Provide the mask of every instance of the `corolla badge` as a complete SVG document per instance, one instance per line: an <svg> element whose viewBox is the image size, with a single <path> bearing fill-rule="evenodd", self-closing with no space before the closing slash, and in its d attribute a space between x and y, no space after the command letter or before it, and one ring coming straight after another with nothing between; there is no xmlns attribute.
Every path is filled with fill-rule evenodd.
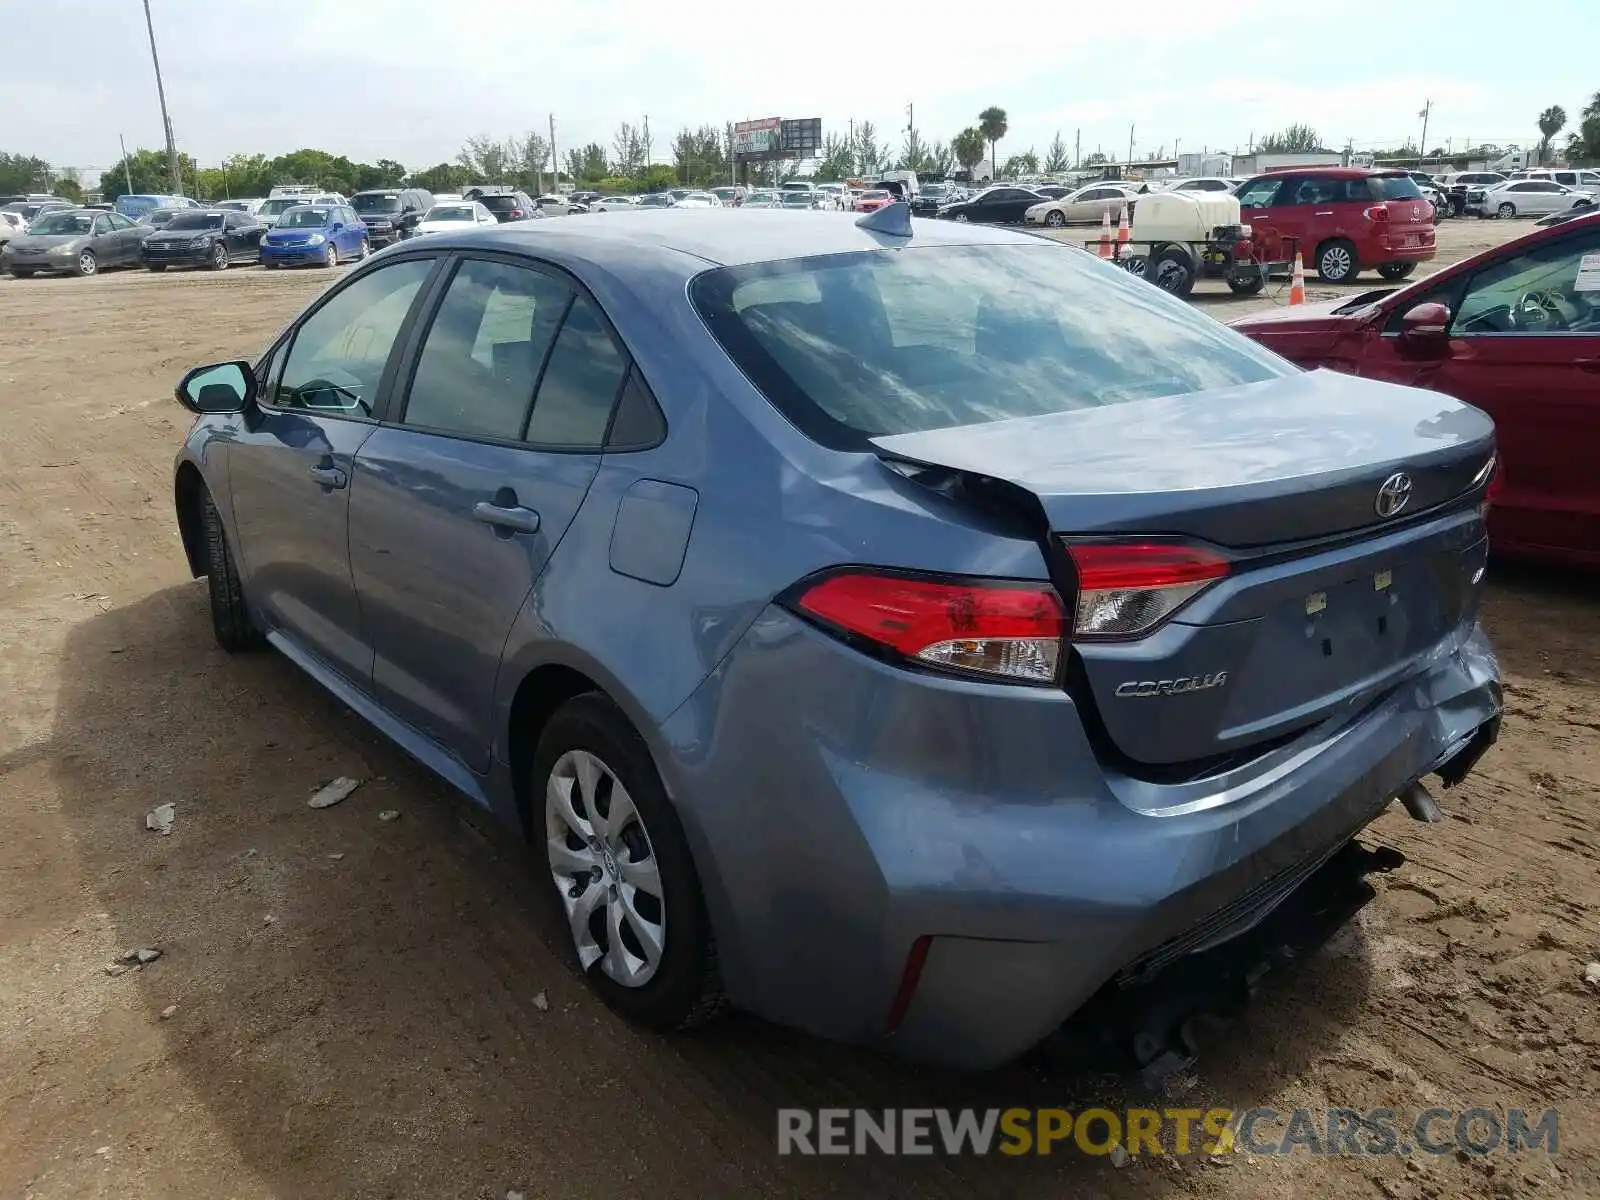
<svg viewBox="0 0 1600 1200"><path fill-rule="evenodd" d="M1177 695L1217 688L1226 685L1228 677L1227 671L1219 671L1212 674L1181 676L1172 679L1123 682L1115 690L1115 695L1120 698L1142 698Z"/></svg>
<svg viewBox="0 0 1600 1200"><path fill-rule="evenodd" d="M1409 501L1413 486L1413 482L1410 476L1403 472L1398 472L1386 479L1378 490L1374 505L1377 515L1382 518L1389 518L1396 515L1404 509Z"/></svg>

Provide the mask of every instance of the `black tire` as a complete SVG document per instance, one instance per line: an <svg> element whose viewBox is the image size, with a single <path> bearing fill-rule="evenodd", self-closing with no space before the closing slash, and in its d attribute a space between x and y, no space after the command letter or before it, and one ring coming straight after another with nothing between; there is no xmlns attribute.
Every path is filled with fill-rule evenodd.
<svg viewBox="0 0 1600 1200"><path fill-rule="evenodd" d="M161 273L166 270L167 264L155 263L146 263L146 269L153 273Z"/></svg>
<svg viewBox="0 0 1600 1200"><path fill-rule="evenodd" d="M1394 281L1403 280L1412 274L1416 264L1411 262L1390 262L1377 265L1377 270L1381 277L1387 280Z"/></svg>
<svg viewBox="0 0 1600 1200"><path fill-rule="evenodd" d="M1066 223L1064 215L1060 210L1052 210L1046 213L1045 220L1046 225L1053 228L1058 228L1063 227Z"/></svg>
<svg viewBox="0 0 1600 1200"><path fill-rule="evenodd" d="M74 272L80 277L91 277L98 274L99 266L97 257L91 249L86 249L77 256L74 265Z"/></svg>
<svg viewBox="0 0 1600 1200"><path fill-rule="evenodd" d="M1249 273L1231 274L1226 277L1226 283L1232 293L1239 296L1249 296L1254 295L1262 291L1265 285L1266 279L1264 270Z"/></svg>
<svg viewBox="0 0 1600 1200"><path fill-rule="evenodd" d="M243 588L220 515L208 491L202 489L200 495L200 524L214 635L220 647L231 653L258 649L263 640L250 618L243 594Z"/></svg>
<svg viewBox="0 0 1600 1200"><path fill-rule="evenodd" d="M606 976L597 960L584 976L589 984L612 1009L641 1026L664 1032L692 1029L717 1015L726 1006L714 942L698 878L683 830L643 741L621 711L604 695L589 692L564 703L546 724L533 757L527 792L532 804L529 825L538 853L545 847L545 798L551 773L561 756L572 750L585 750L602 760L628 792L643 823L660 872L667 922L660 967L642 987L626 987ZM560 925L569 961L578 961L555 881L541 860Z"/></svg>
<svg viewBox="0 0 1600 1200"><path fill-rule="evenodd" d="M33 269L19 268L12 268L10 272L14 279L27 279L32 277L35 273Z"/></svg>
<svg viewBox="0 0 1600 1200"><path fill-rule="evenodd" d="M209 257L209 265L212 270L221 272L227 269L230 261L226 245L219 240L214 246Z"/></svg>
<svg viewBox="0 0 1600 1200"><path fill-rule="evenodd" d="M1161 289L1179 297L1186 297L1192 292L1195 282L1195 265L1188 252L1176 246L1168 246L1155 253L1149 261L1144 277L1149 282Z"/></svg>
<svg viewBox="0 0 1600 1200"><path fill-rule="evenodd" d="M1352 281L1359 275L1361 267L1356 247L1348 240L1340 238L1331 240L1318 247L1316 254L1318 276L1325 283L1340 284Z"/></svg>
<svg viewBox="0 0 1600 1200"><path fill-rule="evenodd" d="M1517 214L1515 205L1511 202L1507 201L1499 204L1496 210L1496 216L1500 219L1509 219L1514 218Z"/></svg>

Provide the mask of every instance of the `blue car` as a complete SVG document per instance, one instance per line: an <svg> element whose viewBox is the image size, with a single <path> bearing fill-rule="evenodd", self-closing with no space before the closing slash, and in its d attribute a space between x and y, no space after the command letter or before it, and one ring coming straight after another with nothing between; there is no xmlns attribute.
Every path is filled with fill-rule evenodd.
<svg viewBox="0 0 1600 1200"><path fill-rule="evenodd" d="M1351 840L1396 799L1423 821L1440 817L1425 777L1459 782L1497 735L1502 700L1497 664L1478 624L1495 431L1485 415L1444 395L1295 367L1179 301L1075 248L982 226L911 220L901 203L853 221L818 212L646 211L438 233L385 250L316 299L258 359L196 368L176 394L198 417L175 462L175 513L192 574L206 578L215 638L231 652L271 645L446 781L528 838L578 964L603 1000L649 1028L679 1030L731 1004L832 1038L887 1044L910 1057L981 1069L1023 1053L1087 1003L1176 989L1309 893L1366 899L1370 854Z"/></svg>
<svg viewBox="0 0 1600 1200"><path fill-rule="evenodd" d="M136 222L141 221L152 212L161 209L196 209L201 207L198 201L185 196L158 194L126 194L115 198L112 210Z"/></svg>
<svg viewBox="0 0 1600 1200"><path fill-rule="evenodd" d="M288 208L264 235L260 245L260 260L266 268L311 264L332 268L347 260L363 260L370 254L369 230L353 209L346 205L313 204Z"/></svg>

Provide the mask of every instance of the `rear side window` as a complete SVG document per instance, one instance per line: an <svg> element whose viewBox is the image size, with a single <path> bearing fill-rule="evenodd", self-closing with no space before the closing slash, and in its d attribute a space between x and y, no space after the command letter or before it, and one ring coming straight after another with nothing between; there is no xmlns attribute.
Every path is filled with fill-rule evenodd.
<svg viewBox="0 0 1600 1200"><path fill-rule="evenodd" d="M772 402L803 430L824 444L858 448L865 438L1048 414L1252 383L1288 374L1293 368L1247 339L1142 282L1103 266L1076 248L1041 246L935 247L841 255L715 269L695 278L690 296L720 344Z"/></svg>
<svg viewBox="0 0 1600 1200"><path fill-rule="evenodd" d="M614 404L627 370L627 362L609 334L593 302L581 296L574 301L553 347L541 381L526 435L529 443L565 447L599 447L603 444Z"/></svg>
<svg viewBox="0 0 1600 1200"><path fill-rule="evenodd" d="M460 265L431 324L413 377L403 419L406 424L464 436L517 441L523 434L539 371L571 295L569 288L548 275L496 261L468 260Z"/></svg>
<svg viewBox="0 0 1600 1200"><path fill-rule="evenodd" d="M1369 176L1366 181L1370 197L1379 201L1402 200L1419 200L1423 198L1418 186L1409 176L1401 175L1392 176Z"/></svg>
<svg viewBox="0 0 1600 1200"><path fill-rule="evenodd" d="M1299 179L1295 181L1286 199L1280 199L1279 204L1300 205L1310 205L1361 202L1366 204L1371 198L1363 179L1312 176ZM1411 191L1416 191L1414 184Z"/></svg>
<svg viewBox="0 0 1600 1200"><path fill-rule="evenodd" d="M1242 187L1237 194L1242 208L1264 208L1272 205L1283 187L1284 180L1280 178L1264 177L1252 181Z"/></svg>

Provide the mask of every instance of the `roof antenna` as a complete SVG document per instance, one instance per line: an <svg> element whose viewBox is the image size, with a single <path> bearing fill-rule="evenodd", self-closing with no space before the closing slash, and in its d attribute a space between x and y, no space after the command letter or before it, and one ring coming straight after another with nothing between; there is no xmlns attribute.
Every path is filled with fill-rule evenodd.
<svg viewBox="0 0 1600 1200"><path fill-rule="evenodd" d="M912 236L912 224L909 204L903 200L891 203L855 219L855 225L870 232L887 236L908 238Z"/></svg>

